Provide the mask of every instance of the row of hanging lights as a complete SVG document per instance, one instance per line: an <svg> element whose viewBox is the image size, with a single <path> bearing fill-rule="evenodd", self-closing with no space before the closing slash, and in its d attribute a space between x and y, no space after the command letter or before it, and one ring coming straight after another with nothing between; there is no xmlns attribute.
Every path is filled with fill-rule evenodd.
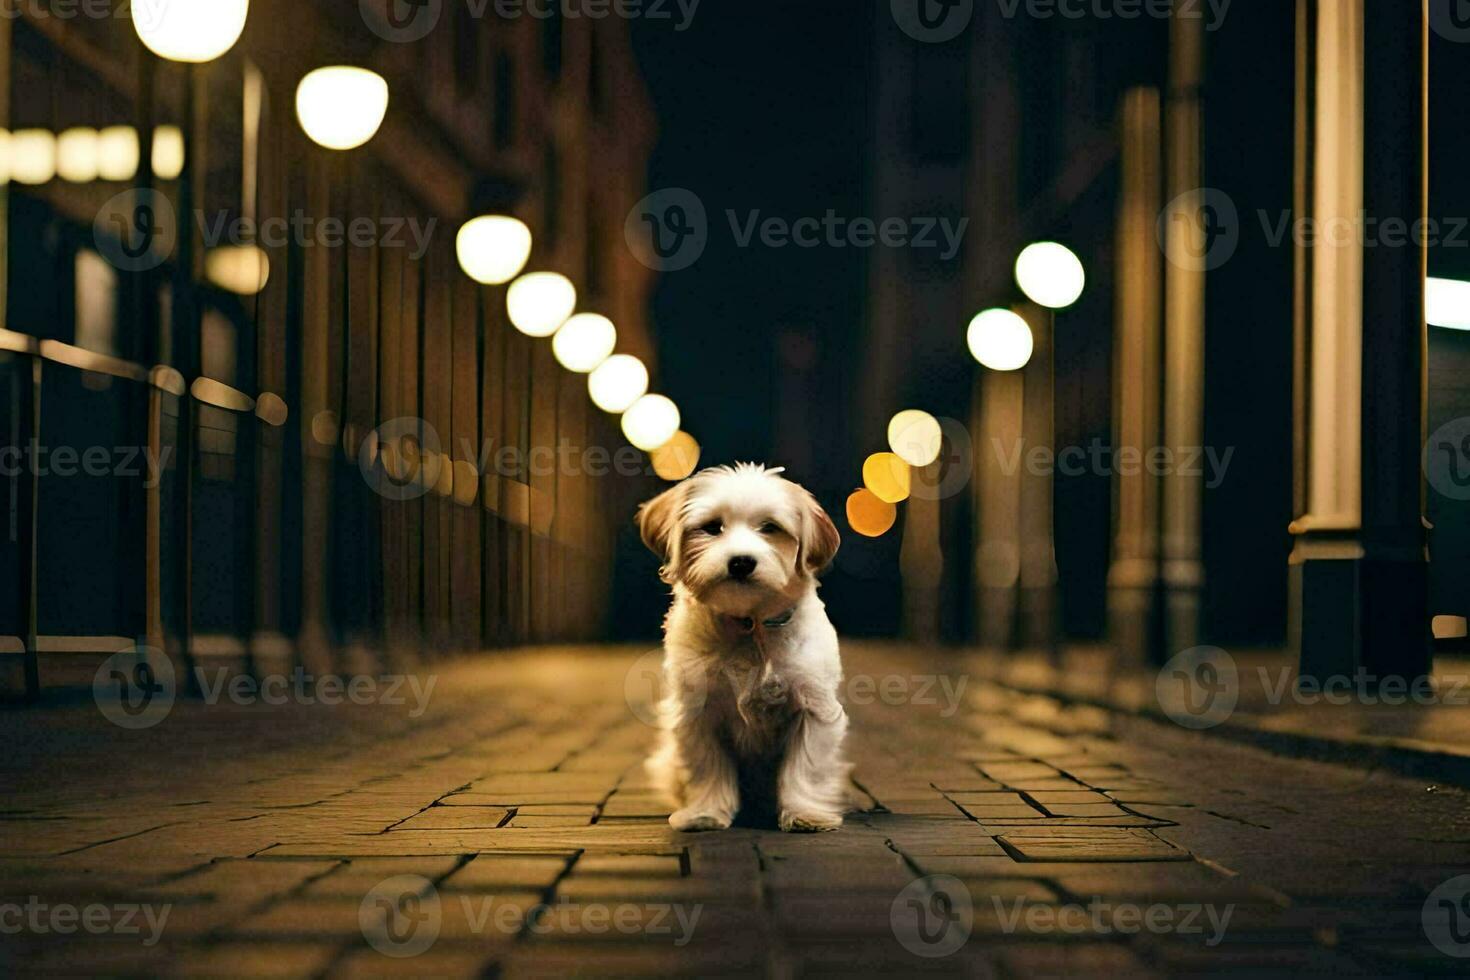
<svg viewBox="0 0 1470 980"><path fill-rule="evenodd" d="M617 329L607 317L591 311L577 312L577 289L567 277L552 271L523 272L532 252L533 236L526 223L508 214L492 213L475 216L461 227L456 238L456 254L463 272L479 284L493 286L508 285L505 310L514 328L532 338L551 338L553 356L567 370L587 376L588 394L598 409L621 416L621 429L632 445L651 454L656 472L665 479L679 479L693 471L700 450L692 437L680 430L681 417L677 405L664 395L650 393L648 368L634 355L616 353ZM390 90L381 75L360 67L337 65L318 68L303 76L296 90L295 113L305 133L322 147L343 152L363 145L377 133L386 116ZM205 63L221 56L239 40L248 14L249 0L171 0L166 4L135 8L134 26L143 45L160 57L176 62Z"/></svg>

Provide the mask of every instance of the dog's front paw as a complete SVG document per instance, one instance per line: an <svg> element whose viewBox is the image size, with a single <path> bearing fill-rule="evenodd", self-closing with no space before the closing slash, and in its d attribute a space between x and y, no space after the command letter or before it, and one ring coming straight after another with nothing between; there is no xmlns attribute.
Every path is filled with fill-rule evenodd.
<svg viewBox="0 0 1470 980"><path fill-rule="evenodd" d="M675 830L683 832L693 832L712 831L728 829L732 823L729 817L685 807L677 811L669 817L669 824Z"/></svg>
<svg viewBox="0 0 1470 980"><path fill-rule="evenodd" d="M840 814L816 812L802 812L783 810L779 818L779 828L785 832L806 833L813 833L835 831L841 827L843 820Z"/></svg>

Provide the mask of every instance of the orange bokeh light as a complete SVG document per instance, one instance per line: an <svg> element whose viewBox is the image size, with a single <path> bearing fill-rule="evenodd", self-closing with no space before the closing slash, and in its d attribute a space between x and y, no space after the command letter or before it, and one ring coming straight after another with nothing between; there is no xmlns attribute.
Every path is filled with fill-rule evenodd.
<svg viewBox="0 0 1470 980"><path fill-rule="evenodd" d="M878 537L890 530L896 521L897 510L894 504L881 500L870 490L863 488L854 492L847 498L846 511L849 526L858 534L869 537Z"/></svg>

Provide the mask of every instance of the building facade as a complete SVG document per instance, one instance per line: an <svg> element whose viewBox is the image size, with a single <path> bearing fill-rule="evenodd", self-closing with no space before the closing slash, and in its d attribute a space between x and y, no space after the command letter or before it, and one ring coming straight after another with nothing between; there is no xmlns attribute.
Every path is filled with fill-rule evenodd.
<svg viewBox="0 0 1470 980"><path fill-rule="evenodd" d="M492 206L521 218L534 233L528 268L561 272L579 287L579 309L601 311L619 326L619 349L652 360L645 309L651 274L621 245L624 216L640 196L654 123L621 20L501 15L495 5L405 5L254 2L241 38L223 57L197 66L159 59L141 44L121 4L98 16L31 5L0 21L0 122L10 134L0 371L8 526L0 539L0 626L9 689L36 691L51 653L113 651L133 642L164 650L176 666L215 660L258 669L300 665L313 672L371 668L385 658L597 636L604 623L613 537L637 493L608 475L621 440L614 419L590 405L584 379L557 366L547 343L518 334L506 319L505 287L479 286L461 271L454 244L460 223ZM387 81L391 99L377 136L355 150L327 150L306 137L293 105L298 80L331 63L368 67ZM101 173L66 153L100 139ZM50 171L27 155L50 139Z"/></svg>

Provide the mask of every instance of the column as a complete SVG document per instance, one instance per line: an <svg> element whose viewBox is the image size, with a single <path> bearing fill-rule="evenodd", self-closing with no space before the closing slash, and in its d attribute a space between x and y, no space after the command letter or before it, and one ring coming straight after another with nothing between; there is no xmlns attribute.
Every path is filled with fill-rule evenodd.
<svg viewBox="0 0 1470 980"><path fill-rule="evenodd" d="M1208 247L1202 197L1202 95L1204 48L1203 19L1182 14L1171 19L1168 90L1164 114L1166 146L1166 196L1171 210L1166 225L1165 253L1177 259L1168 263L1164 275L1164 352L1163 445L1175 460L1187 458L1203 445L1204 331L1205 263L1176 260L1181 256L1204 256ZM1204 574L1201 544L1202 475L1197 469L1169 468L1161 483L1161 571L1164 593L1164 657L1197 645Z"/></svg>
<svg viewBox="0 0 1470 980"><path fill-rule="evenodd" d="M1013 647L1017 636L1017 615L1021 569L1021 495L1026 446L1022 444L1024 391L1022 373L983 371L978 383L974 454L977 490L976 541L974 572L977 611L977 640L985 647L1005 649Z"/></svg>
<svg viewBox="0 0 1470 980"><path fill-rule="evenodd" d="M1029 454L1037 447L1055 448L1055 417L1054 312L1031 303L1022 303L1015 308L1031 328L1034 340L1032 358L1021 372L1022 392L1021 428L1024 450L1019 477L1019 585L1020 643L1024 648L1055 652L1058 640L1057 569L1054 542L1054 473L1051 468L1028 465Z"/></svg>
<svg viewBox="0 0 1470 980"><path fill-rule="evenodd" d="M1156 239L1156 222L1162 206L1160 94L1155 88L1135 88L1125 93L1121 104L1120 183L1116 255L1114 392L1114 459L1141 458L1161 442L1162 258ZM1160 479L1142 466L1114 467L1114 509L1115 533L1108 579L1108 634L1121 662L1130 664L1158 663L1162 661L1162 589L1160 555Z"/></svg>
<svg viewBox="0 0 1470 980"><path fill-rule="evenodd" d="M1355 234L1323 234L1297 241L1295 521L1291 571L1291 635L1303 675L1421 676L1431 668L1421 470L1427 362L1423 294L1426 255L1423 243L1377 244L1362 218L1403 220L1410 228L1427 214L1427 24L1420 4L1408 8L1358 0L1300 0L1298 7L1297 212L1321 229L1348 228Z"/></svg>

